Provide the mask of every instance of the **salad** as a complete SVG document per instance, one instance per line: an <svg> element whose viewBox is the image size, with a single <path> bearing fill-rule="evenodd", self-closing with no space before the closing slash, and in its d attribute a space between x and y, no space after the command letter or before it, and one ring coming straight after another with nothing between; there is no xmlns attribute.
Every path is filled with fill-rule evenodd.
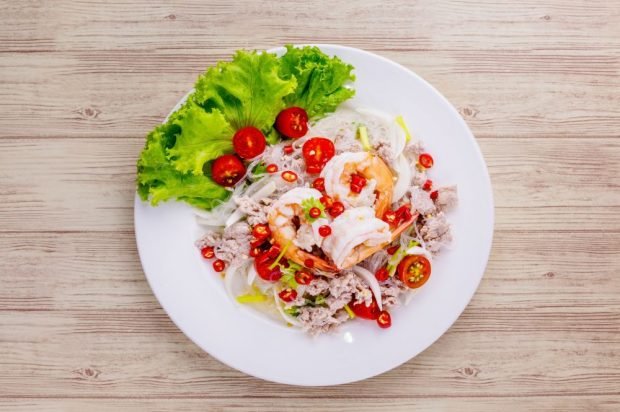
<svg viewBox="0 0 620 412"><path fill-rule="evenodd" d="M149 134L138 162L137 186L140 197L154 205L167 200L181 201L193 206L202 235L194 243L203 260L222 276L224 290L237 302L314 335L330 331L344 322L362 318L386 329L392 325L391 311L408 301L431 278L433 258L452 240L446 213L457 204L456 186L438 186L427 174L435 166L433 157L411 133L401 115L352 105L347 100L354 96L354 67L338 58L325 55L318 47L287 47L282 57L266 52L238 51L229 62L220 62L200 76L193 91L181 107Z"/></svg>

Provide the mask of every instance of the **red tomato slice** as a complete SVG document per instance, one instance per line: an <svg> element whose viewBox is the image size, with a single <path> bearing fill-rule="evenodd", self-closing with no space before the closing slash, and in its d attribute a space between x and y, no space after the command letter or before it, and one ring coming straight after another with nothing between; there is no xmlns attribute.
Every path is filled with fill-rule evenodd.
<svg viewBox="0 0 620 412"><path fill-rule="evenodd" d="M238 130L233 137L233 146L237 154L244 159L251 159L263 153L266 147L266 141L262 132L258 129L254 127L249 126Z"/></svg>
<svg viewBox="0 0 620 412"><path fill-rule="evenodd" d="M411 255L405 257L398 265L397 270L398 278L408 287L413 289L418 288L425 284L431 276L431 265L428 259L421 255Z"/></svg>
<svg viewBox="0 0 620 412"><path fill-rule="evenodd" d="M328 161L335 155L335 147L332 141L323 137L315 137L305 142L302 148L302 154L306 163L307 172L312 174L320 172Z"/></svg>
<svg viewBox="0 0 620 412"><path fill-rule="evenodd" d="M361 318L370 320L374 320L378 318L380 312L377 303L373 297L371 304L367 307L363 302L357 303L351 302L349 305L350 309L355 313L355 315Z"/></svg>
<svg viewBox="0 0 620 412"><path fill-rule="evenodd" d="M281 111L277 116L275 125L277 130L286 137L293 138L299 138L305 135L308 130L308 116L305 110L299 107L291 107Z"/></svg>
<svg viewBox="0 0 620 412"><path fill-rule="evenodd" d="M228 187L235 185L238 181L242 179L246 172L246 168L245 167L239 158L233 155L222 155L215 160L212 165L212 179L217 183L223 186Z"/></svg>

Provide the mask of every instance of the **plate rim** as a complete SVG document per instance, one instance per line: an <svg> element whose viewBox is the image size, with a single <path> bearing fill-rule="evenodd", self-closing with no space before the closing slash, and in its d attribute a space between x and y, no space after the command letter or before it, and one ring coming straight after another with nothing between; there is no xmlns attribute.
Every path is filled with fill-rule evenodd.
<svg viewBox="0 0 620 412"><path fill-rule="evenodd" d="M485 195L490 211L488 231L486 235L488 247L483 251L484 263L481 274L477 280L475 286L468 295L464 305L455 311L446 329L415 354L395 363L391 363L377 371L374 371L352 379L339 379L334 382L322 383L300 383L265 375L254 371L250 371L241 365L234 365L224 360L218 355L207 351L198 341L162 303L162 299L153 284L145 268L145 259L146 252L141 249L138 239L138 205L142 202L136 190L134 194L134 235L140 261L144 275L151 290L162 309L179 330L200 349L224 365L248 375L267 381L286 385L316 387L340 385L365 380L382 374L394 369L415 358L425 351L447 332L449 331L470 303L479 288L488 266L494 238L495 226L495 207L492 183L489 172L480 147L469 126L454 106L438 89L415 72L399 63L378 54L366 50L344 45L325 43L306 43L302 44L293 44L293 47L316 46L329 55L336 51L349 51L363 54L404 71L428 88L433 94L441 100L464 130L473 148L478 161L483 165L483 173L484 183L488 190ZM194 90L192 87L175 105L162 123L184 103ZM285 46L278 46L264 51L274 53L285 50Z"/></svg>

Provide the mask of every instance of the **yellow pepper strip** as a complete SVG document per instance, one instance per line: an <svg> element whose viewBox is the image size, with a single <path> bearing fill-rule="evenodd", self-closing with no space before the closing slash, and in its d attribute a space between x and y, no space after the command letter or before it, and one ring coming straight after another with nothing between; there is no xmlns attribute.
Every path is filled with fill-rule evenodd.
<svg viewBox="0 0 620 412"><path fill-rule="evenodd" d="M238 302L242 304L257 303L263 302L267 300L267 297L264 295L253 295L248 294L244 295L241 295L236 298L237 302Z"/></svg>
<svg viewBox="0 0 620 412"><path fill-rule="evenodd" d="M396 120L397 124L404 130L405 134L406 142L409 142L411 139L411 135L409 130L402 116L403 115L398 115L395 120Z"/></svg>
<svg viewBox="0 0 620 412"><path fill-rule="evenodd" d="M351 319L355 318L356 316L349 306L348 305L348 304L344 306L344 308L347 313Z"/></svg>

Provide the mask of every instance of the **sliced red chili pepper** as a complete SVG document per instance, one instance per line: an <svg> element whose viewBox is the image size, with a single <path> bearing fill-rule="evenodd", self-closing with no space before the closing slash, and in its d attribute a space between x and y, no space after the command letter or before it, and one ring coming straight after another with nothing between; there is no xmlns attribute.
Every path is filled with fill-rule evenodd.
<svg viewBox="0 0 620 412"><path fill-rule="evenodd" d="M389 271L384 267L382 267L375 272L375 276L378 281L381 282L382 282L388 279L389 277Z"/></svg>
<svg viewBox="0 0 620 412"><path fill-rule="evenodd" d="M282 171L281 177L286 181L290 183L295 182L298 178L297 174L295 172L288 170L283 172Z"/></svg>
<svg viewBox="0 0 620 412"><path fill-rule="evenodd" d="M397 245L393 245L395 246L388 247L386 250L386 252L390 255L394 255L399 248L401 246Z"/></svg>
<svg viewBox="0 0 620 412"><path fill-rule="evenodd" d="M321 195L320 201L325 207L325 208L329 209L333 205L334 201L333 200L330 196L326 195L322 196Z"/></svg>
<svg viewBox="0 0 620 412"><path fill-rule="evenodd" d="M367 182L365 178L363 176L356 174L352 174L351 177L350 188L353 193L355 193L359 194L365 186Z"/></svg>
<svg viewBox="0 0 620 412"><path fill-rule="evenodd" d="M281 248L279 244L277 243L275 243L271 245L271 247L264 253L270 258L275 259L279 254L281 250Z"/></svg>
<svg viewBox="0 0 620 412"><path fill-rule="evenodd" d="M419 164L425 168L430 168L433 166L434 162L433 158L430 154L426 153L421 153L418 159Z"/></svg>
<svg viewBox="0 0 620 412"><path fill-rule="evenodd" d="M294 289L290 288L286 288L279 292L278 297L285 302L290 302L296 299L297 297L297 291Z"/></svg>
<svg viewBox="0 0 620 412"><path fill-rule="evenodd" d="M438 191L436 190L432 192L431 191L430 196L431 200L435 201L436 199L437 201L438 195Z"/></svg>
<svg viewBox="0 0 620 412"><path fill-rule="evenodd" d="M432 187L433 181L429 179L427 179L424 183L422 187L423 190L426 191L430 191Z"/></svg>
<svg viewBox="0 0 620 412"><path fill-rule="evenodd" d="M287 154L292 154L294 151L294 149L292 145L287 145L283 147L283 153L289 155Z"/></svg>
<svg viewBox="0 0 620 412"><path fill-rule="evenodd" d="M320 236L325 237L331 235L332 231L331 227L328 225L323 225L319 227L318 232Z"/></svg>
<svg viewBox="0 0 620 412"><path fill-rule="evenodd" d="M373 298L369 306L366 306L364 302L355 303L353 300L349 305L350 309L359 317L365 319L374 320L378 317L380 312L377 303L375 299Z"/></svg>
<svg viewBox="0 0 620 412"><path fill-rule="evenodd" d="M344 212L344 206L341 202L337 201L332 204L332 205L329 209L329 214L334 218L338 216Z"/></svg>
<svg viewBox="0 0 620 412"><path fill-rule="evenodd" d="M322 212L318 207L311 207L308 213L310 217L315 219L321 216Z"/></svg>
<svg viewBox="0 0 620 412"><path fill-rule="evenodd" d="M304 260L304 266L308 268L313 268L314 266L314 260L308 258Z"/></svg>
<svg viewBox="0 0 620 412"><path fill-rule="evenodd" d="M269 173L276 173L278 170L278 166L275 164L270 164L266 166L266 171Z"/></svg>
<svg viewBox="0 0 620 412"><path fill-rule="evenodd" d="M392 323L391 321L391 317L390 313L384 310L379 313L379 314L376 320L379 327L384 328L388 328L390 327Z"/></svg>
<svg viewBox="0 0 620 412"><path fill-rule="evenodd" d="M257 239L265 239L267 238L272 234L268 225L264 223L260 223L260 224L255 225L252 230L252 235Z"/></svg>
<svg viewBox="0 0 620 412"><path fill-rule="evenodd" d="M258 247L251 247L249 253L249 254L251 257L255 257L259 256L262 252L262 250Z"/></svg>
<svg viewBox="0 0 620 412"><path fill-rule="evenodd" d="M313 279L315 278L313 274L306 270L302 269L298 271L297 271L295 275L295 279L297 283L302 285L306 285L310 284Z"/></svg>
<svg viewBox="0 0 620 412"><path fill-rule="evenodd" d="M314 188L322 192L326 191L325 190L324 182L324 178L318 177L320 178L318 178L314 180L312 185L313 187Z"/></svg>
<svg viewBox="0 0 620 412"><path fill-rule="evenodd" d="M201 249L201 255L206 259L210 259L214 257L215 256L214 249L212 246L206 246Z"/></svg>
<svg viewBox="0 0 620 412"><path fill-rule="evenodd" d="M389 210L384 213L383 218L384 221L391 225L395 225L397 220L397 217L395 212L391 210Z"/></svg>
<svg viewBox="0 0 620 412"><path fill-rule="evenodd" d="M218 259L213 262L213 267L216 272L221 272L223 271L225 267L225 263L223 260L219 259Z"/></svg>

